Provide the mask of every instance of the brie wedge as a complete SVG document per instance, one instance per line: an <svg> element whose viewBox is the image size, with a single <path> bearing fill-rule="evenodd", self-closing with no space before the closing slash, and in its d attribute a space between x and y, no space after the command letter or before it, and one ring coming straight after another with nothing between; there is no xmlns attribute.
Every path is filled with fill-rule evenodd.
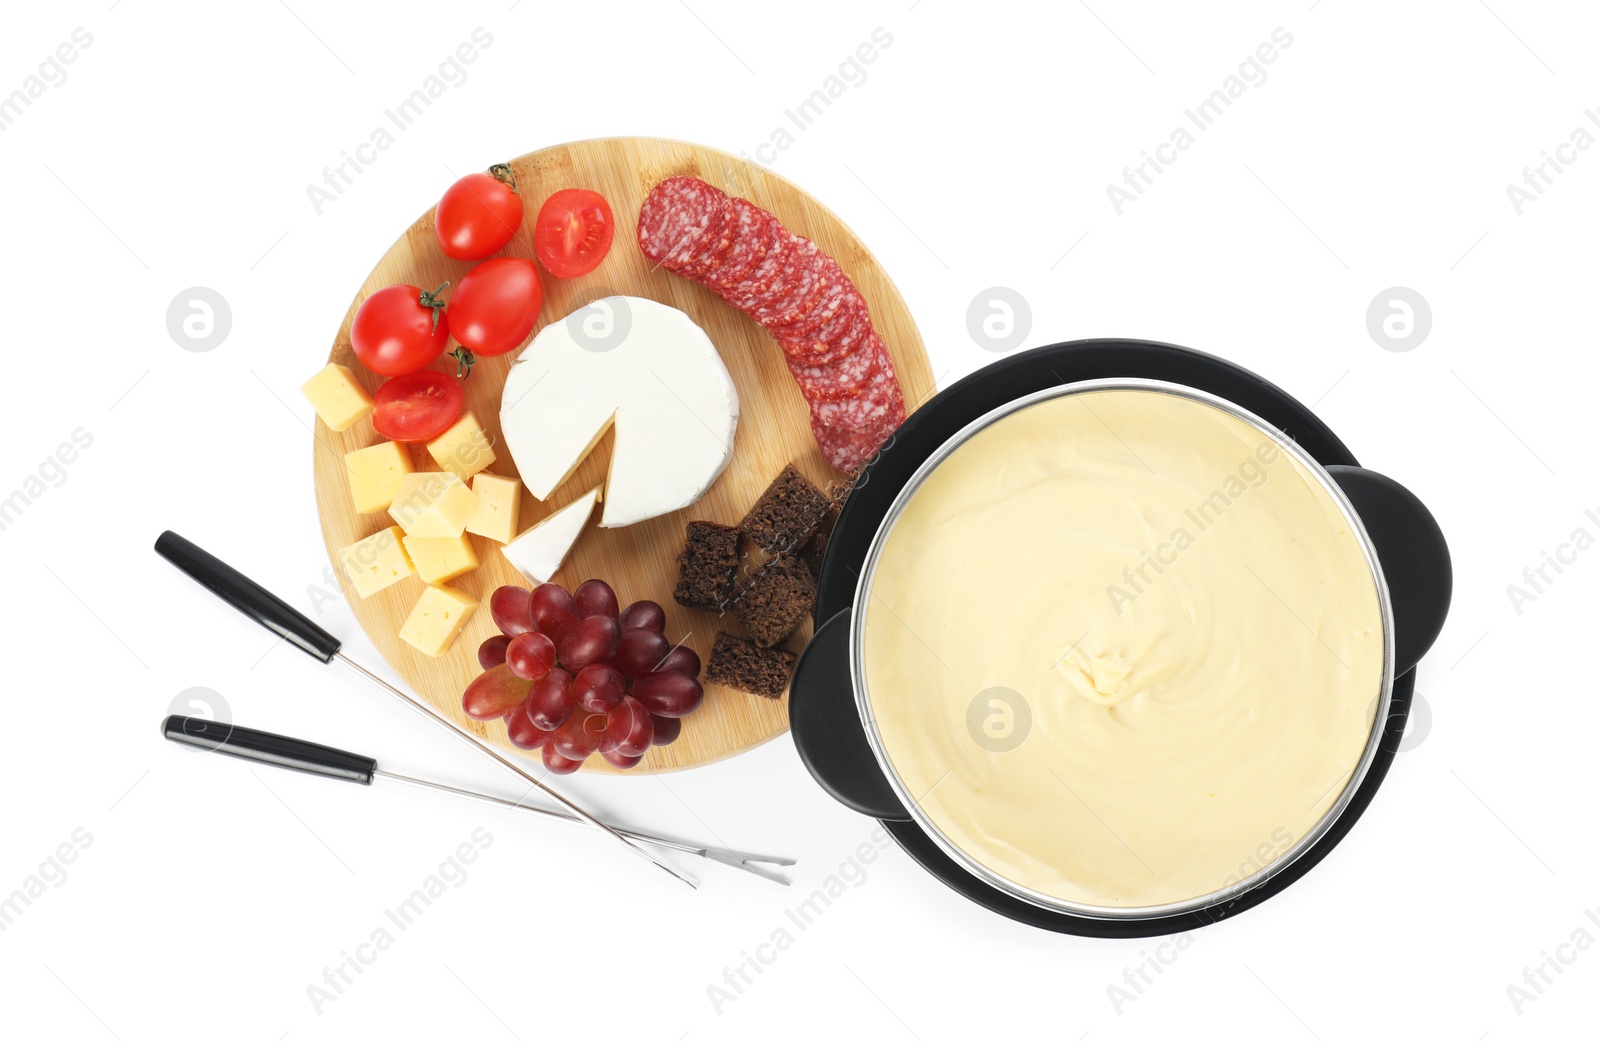
<svg viewBox="0 0 1600 1041"><path fill-rule="evenodd" d="M579 537L602 491L597 487L567 506L550 515L503 547L502 551L507 560L532 582L541 583L550 581Z"/></svg>
<svg viewBox="0 0 1600 1041"><path fill-rule="evenodd" d="M546 500L582 461L610 426L615 434L601 526L619 527L684 508L698 500L725 468L732 455L738 416L738 395L726 367L706 334L684 312L648 299L616 295L603 298L542 329L511 367L504 387L501 418L502 433L524 484L537 499Z"/></svg>

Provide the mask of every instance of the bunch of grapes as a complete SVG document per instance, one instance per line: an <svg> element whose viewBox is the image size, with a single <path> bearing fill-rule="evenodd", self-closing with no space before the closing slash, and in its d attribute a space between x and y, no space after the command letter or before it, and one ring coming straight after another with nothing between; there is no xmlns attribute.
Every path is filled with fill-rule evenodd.
<svg viewBox="0 0 1600 1041"><path fill-rule="evenodd" d="M505 719L510 740L521 749L541 749L544 764L552 773L572 773L595 751L620 770L634 767L651 744L669 744L680 734L681 720L701 704L700 659L692 649L673 645L664 637L665 613L658 603L642 599L620 611L614 590L603 580L589 579L570 594L560 584L543 583L531 591L518 586L501 586L490 597L491 614L502 635L492 636L479 647L479 661L486 671L469 685L463 696L464 711L475 720Z"/></svg>

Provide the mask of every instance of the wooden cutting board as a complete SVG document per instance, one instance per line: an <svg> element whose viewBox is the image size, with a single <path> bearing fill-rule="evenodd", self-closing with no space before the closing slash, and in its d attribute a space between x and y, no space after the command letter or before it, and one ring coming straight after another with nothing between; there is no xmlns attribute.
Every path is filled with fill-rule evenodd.
<svg viewBox="0 0 1600 1041"><path fill-rule="evenodd" d="M731 154L687 143L645 138L611 138L563 145L528 154L510 163L526 209L522 229L503 254L533 258L531 232L539 204L556 190L573 186L597 190L609 200L618 223L613 247L601 265L587 276L565 281L540 271L544 294L539 327L601 297L618 294L650 298L685 311L715 343L737 387L741 409L733 461L704 497L686 509L621 529L602 529L591 523L554 579L570 589L591 576L611 582L624 606L635 599L654 599L666 609L668 639L691 646L705 662L719 628L743 635L738 620L678 606L671 600L687 521L701 519L734 525L785 464L793 463L823 488L840 478L823 459L809 431L806 403L786 370L781 350L760 326L697 284L650 266L636 246L636 217L649 188L670 175L694 175L771 211L790 229L812 239L839 262L870 304L874 326L888 346L910 408L933 394L934 382L920 335L897 290L869 251L836 216L793 184ZM372 643L412 689L459 726L518 753L499 721L485 724L464 716L459 698L480 671L475 650L495 630L486 599L499 584L527 584L491 540L470 536L481 562L480 568L450 583L483 602L456 643L442 658L429 658L398 639L397 631L424 588L413 576L363 601L345 584L346 599ZM705 699L672 745L652 747L632 774L678 769L722 759L762 743L787 730L787 698L772 700L707 683ZM436 243L431 209L405 231L381 259L356 295L334 340L329 359L352 368L370 392L381 382L355 360L349 335L352 318L369 293L396 283L432 288L448 280L455 285L474 264L447 259ZM368 417L340 434L317 422L314 450L315 487L324 541L340 581L339 550L391 524L387 514L359 515L352 508L342 461L344 454L382 441ZM497 459L490 471L515 478L515 466L500 437L499 414L504 379L517 353L479 360L464 385L466 404L493 437ZM605 481L613 438L609 432L576 472L543 503L523 492L521 530ZM421 444L411 450L418 471L439 469ZM783 646L798 653L812 632L809 620ZM613 771L595 754L584 769ZM455 370L448 356L434 368Z"/></svg>

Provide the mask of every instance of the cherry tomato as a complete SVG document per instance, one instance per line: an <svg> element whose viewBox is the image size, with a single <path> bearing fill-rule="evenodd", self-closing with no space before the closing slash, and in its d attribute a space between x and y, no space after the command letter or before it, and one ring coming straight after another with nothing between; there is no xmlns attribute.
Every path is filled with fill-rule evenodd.
<svg viewBox="0 0 1600 1041"><path fill-rule="evenodd" d="M391 440L401 442L418 442L432 440L446 431L459 419L463 408L463 393L456 380L449 375L432 370L426 370L390 379L382 384L374 396L373 424L378 433Z"/></svg>
<svg viewBox="0 0 1600 1041"><path fill-rule="evenodd" d="M448 189L437 206L435 217L435 232L442 251L451 258L461 260L479 260L489 257L506 246L520 227L524 213L522 198L515 192L509 165L492 166L488 173L474 173L461 178Z"/></svg>
<svg viewBox="0 0 1600 1041"><path fill-rule="evenodd" d="M462 346L475 355L487 357L502 355L520 346L533 331L542 304L542 290L534 262L523 258L497 257L483 262L467 273L453 294L450 305L451 331Z"/></svg>
<svg viewBox="0 0 1600 1041"><path fill-rule="evenodd" d="M389 377L405 375L422 370L442 355L451 332L440 294L450 283L445 283L430 293L409 285L390 286L371 295L361 305L351 326L352 346L357 357L366 368L376 374Z"/></svg>
<svg viewBox="0 0 1600 1041"><path fill-rule="evenodd" d="M534 242L536 255L550 273L560 278L572 278L591 272L602 262L612 243L615 227L612 211L606 199L598 193L587 189L563 189L552 194L542 205L536 219Z"/></svg>

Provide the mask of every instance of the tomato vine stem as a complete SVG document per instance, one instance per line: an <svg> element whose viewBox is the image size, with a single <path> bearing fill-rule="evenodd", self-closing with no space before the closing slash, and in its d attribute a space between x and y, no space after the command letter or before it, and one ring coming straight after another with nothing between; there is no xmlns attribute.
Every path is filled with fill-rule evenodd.
<svg viewBox="0 0 1600 1041"><path fill-rule="evenodd" d="M447 280L432 291L422 291L419 296L419 303L423 306L429 308L432 313L432 331L437 331L440 316L446 305L440 294L451 285Z"/></svg>

